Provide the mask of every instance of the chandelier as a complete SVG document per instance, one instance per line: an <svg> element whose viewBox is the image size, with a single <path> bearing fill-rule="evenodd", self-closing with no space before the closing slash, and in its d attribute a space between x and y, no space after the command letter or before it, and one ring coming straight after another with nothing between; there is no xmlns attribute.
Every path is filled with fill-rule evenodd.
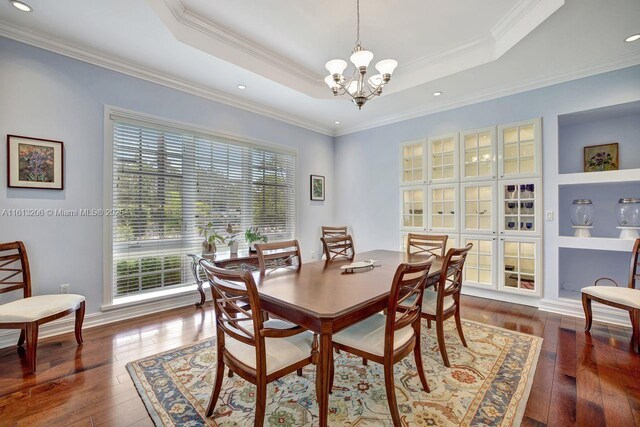
<svg viewBox="0 0 640 427"><path fill-rule="evenodd" d="M347 82L343 74L348 65L347 62L341 59L334 59L327 62L324 67L331 73L323 80L330 88L335 96L348 94L359 109L369 100L381 94L384 86L390 81L392 73L398 65L397 61L390 59L381 60L374 66L379 73L367 78L367 68L374 56L372 52L365 50L360 40L360 0L357 0L357 37L355 46L349 60L354 64L355 68L351 79Z"/></svg>

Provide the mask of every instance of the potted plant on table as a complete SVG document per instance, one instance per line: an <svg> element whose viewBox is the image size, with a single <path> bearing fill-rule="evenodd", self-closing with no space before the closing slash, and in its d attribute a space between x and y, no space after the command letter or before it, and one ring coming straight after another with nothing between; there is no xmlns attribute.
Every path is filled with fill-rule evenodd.
<svg viewBox="0 0 640 427"><path fill-rule="evenodd" d="M239 242L237 238L239 234L239 231L235 229L231 223L228 223L226 229L228 246L229 246L231 254L237 254L238 252Z"/></svg>
<svg viewBox="0 0 640 427"><path fill-rule="evenodd" d="M249 247L250 252L256 252L255 245L257 243L266 243L268 240L267 236L262 234L259 230L258 226L248 228L245 232L245 239Z"/></svg>
<svg viewBox="0 0 640 427"><path fill-rule="evenodd" d="M214 224L211 222L207 223L207 224L197 227L199 231L199 235L204 237L202 244L202 249L204 254L215 254L217 249L216 242L221 243L225 243L225 237L217 233L214 229Z"/></svg>

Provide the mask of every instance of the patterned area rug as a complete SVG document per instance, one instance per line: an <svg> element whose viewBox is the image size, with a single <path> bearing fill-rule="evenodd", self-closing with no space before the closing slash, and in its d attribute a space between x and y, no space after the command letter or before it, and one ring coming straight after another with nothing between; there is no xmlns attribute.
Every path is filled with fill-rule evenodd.
<svg viewBox="0 0 640 427"><path fill-rule="evenodd" d="M434 329L427 330L424 323L422 336L423 360L431 393L422 391L412 355L395 365L395 382L399 411L404 424L422 426L441 426L475 425L508 426L520 424L528 398L542 342L541 338L469 321L462 321L469 348L462 347L455 329L455 321L445 321L446 339L451 368L445 368L440 357ZM254 386L237 377L225 378L214 416L207 420L204 415L214 380L216 357L215 339L209 339L127 364L127 368L156 426L196 426L200 425L243 426L253 425L255 399ZM364 367L361 358L342 353L335 357L335 378L333 392L330 396L330 425L392 426L387 403L382 366L372 362ZM318 425L318 409L315 400L315 367L311 365L304 369L304 377L299 377L294 373L268 385L265 424L272 426Z"/></svg>

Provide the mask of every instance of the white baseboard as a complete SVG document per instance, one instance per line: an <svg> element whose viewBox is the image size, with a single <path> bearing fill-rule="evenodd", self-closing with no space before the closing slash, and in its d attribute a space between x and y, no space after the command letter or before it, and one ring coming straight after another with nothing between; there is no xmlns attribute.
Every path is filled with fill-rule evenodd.
<svg viewBox="0 0 640 427"><path fill-rule="evenodd" d="M485 289L477 288L469 286L463 286L461 291L463 295L467 295L512 303L535 307L539 306L540 299L538 297L534 297L509 293Z"/></svg>
<svg viewBox="0 0 640 427"><path fill-rule="evenodd" d="M557 300L540 300L539 310L545 311L584 319L585 318L581 300L577 300L565 298L560 298ZM593 320L605 323L627 327L631 327L629 316L627 311L613 308L593 301L592 306Z"/></svg>
<svg viewBox="0 0 640 427"><path fill-rule="evenodd" d="M172 295L162 298L144 301L134 304L128 304L120 306L112 306L100 312L88 314L85 318L83 329L87 329L120 321L157 313L168 310L186 306L193 305L201 299L197 291L191 291L176 296ZM74 331L75 319L73 313L71 315L46 324L41 326L39 330L39 338L43 338L50 337ZM19 335L19 330L3 330L0 334L0 348L16 346ZM208 289L206 289L208 299L211 297Z"/></svg>

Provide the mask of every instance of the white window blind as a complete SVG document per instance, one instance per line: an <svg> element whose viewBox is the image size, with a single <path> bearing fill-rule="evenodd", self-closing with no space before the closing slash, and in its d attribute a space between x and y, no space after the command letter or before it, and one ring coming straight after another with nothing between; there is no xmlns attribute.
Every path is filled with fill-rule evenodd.
<svg viewBox="0 0 640 427"><path fill-rule="evenodd" d="M259 226L271 241L293 239L295 231L295 195L296 153L268 149L264 147L184 130L113 119L113 172L112 207L119 213L112 219L113 296L117 297L169 287L193 284L194 280L186 253L200 253L203 237L198 235L197 227L212 222L216 231L224 236L227 224L231 223L239 233L240 250L247 248L243 231L252 226ZM230 250L226 244L217 244L219 253Z"/></svg>

